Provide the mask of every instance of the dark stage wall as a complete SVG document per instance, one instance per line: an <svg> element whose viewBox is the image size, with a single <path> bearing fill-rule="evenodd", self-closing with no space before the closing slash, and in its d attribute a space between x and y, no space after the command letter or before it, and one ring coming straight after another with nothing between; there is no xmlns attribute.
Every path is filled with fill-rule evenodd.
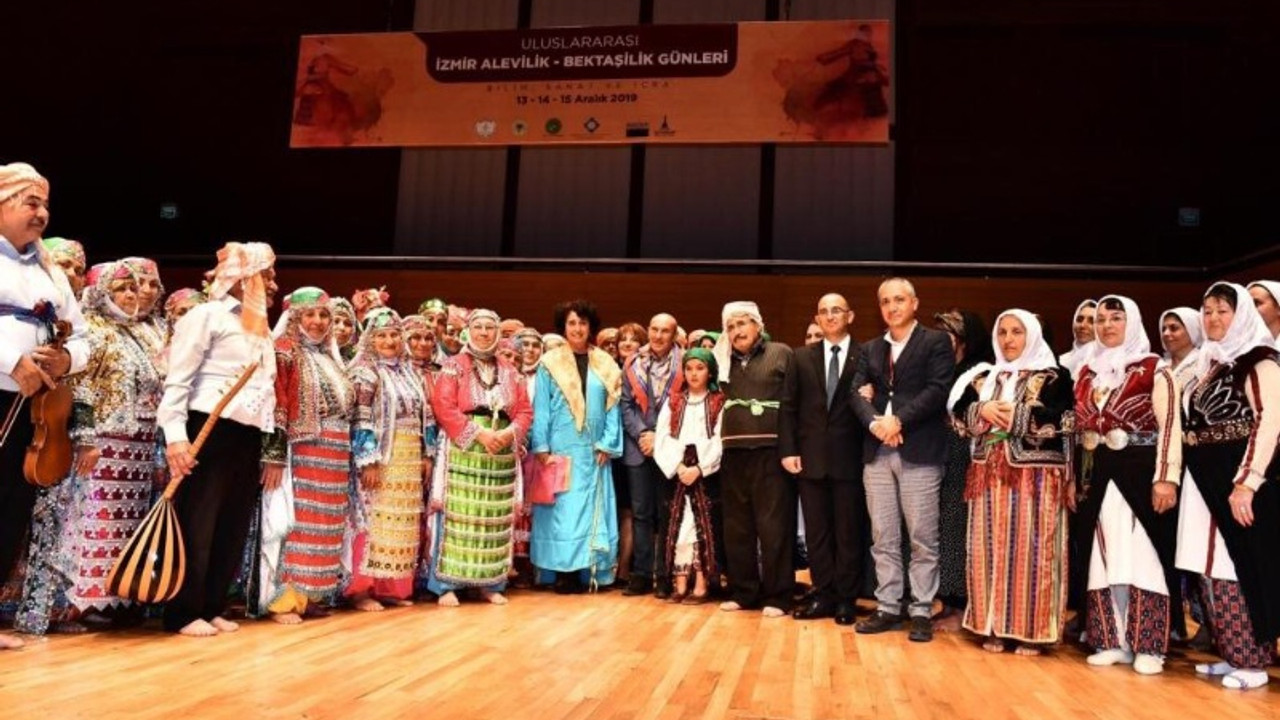
<svg viewBox="0 0 1280 720"><path fill-rule="evenodd" d="M885 161L842 147L791 154L764 148L676 148L642 157L625 149L567 150L521 158L516 197L526 211L482 232L486 252L525 255L587 254L656 256L871 258L909 260L1150 262L1206 265L1276 243L1280 222L1273 211L1280 161L1274 126L1279 100L1272 90L1280 45L1271 42L1276 4L1246 0L1091 0L1052 4L1007 0L904 0L891 4L898 30L894 64L896 137L878 186L858 179L861 169ZM427 183L406 194L400 150L290 151L286 143L298 35L405 29L424 23L462 22L451 8L476 2L316 0L100 3L57 1L21 4L4 12L9 67L0 114L0 161L30 160L53 179L53 233L86 238L94 260L121 254L203 252L232 237L268 238L283 252L391 254L398 234L416 246L473 248L466 235L506 207L506 156L493 161L491 192L474 197L478 215L435 225L425 238L397 226L397 205L427 212L450 201ZM661 0L505 0L488 4L533 24L561 24L602 13L666 22L684 19L678 3ZM567 172L617 210L562 249L558 231L573 220L540 213L537 183L564 178ZM870 6L862 0L716 0L697 6L718 19L856 16ZM805 175L835 186L810 212L790 179ZM1178 228L1177 208L1201 208L1200 228ZM631 193L637 161L648 181L638 201ZM599 188L579 178L578 165L597 168ZM445 162L435 168L446 182L463 172ZM179 205L177 220L159 218L165 201ZM687 249L705 236L705 251ZM572 205L572 193L552 200Z"/></svg>

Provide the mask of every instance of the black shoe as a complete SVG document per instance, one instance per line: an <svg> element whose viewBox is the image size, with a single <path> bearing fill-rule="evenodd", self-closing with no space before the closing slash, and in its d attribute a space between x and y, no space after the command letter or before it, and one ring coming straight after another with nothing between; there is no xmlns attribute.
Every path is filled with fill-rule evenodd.
<svg viewBox="0 0 1280 720"><path fill-rule="evenodd" d="M806 583L796 582L793 591L793 598L797 605L804 605L816 599L819 591Z"/></svg>
<svg viewBox="0 0 1280 720"><path fill-rule="evenodd" d="M910 619L910 627L908 637L910 641L917 642L930 642L933 638L933 627L931 619L927 616L915 616Z"/></svg>
<svg viewBox="0 0 1280 720"><path fill-rule="evenodd" d="M654 598L661 600L666 600L672 597L673 593L673 589L671 585L663 582L658 582L654 588Z"/></svg>
<svg viewBox="0 0 1280 720"><path fill-rule="evenodd" d="M833 617L835 614L835 608L832 604L815 599L795 609L792 614L794 619L801 620L807 620Z"/></svg>
<svg viewBox="0 0 1280 720"><path fill-rule="evenodd" d="M633 575L629 580L628 584L622 591L622 595L627 596L631 596L646 595L652 591L653 587L652 582L649 578L637 575Z"/></svg>
<svg viewBox="0 0 1280 720"><path fill-rule="evenodd" d="M586 589L580 580L576 572L557 572L554 589L557 594L580 594L584 593Z"/></svg>
<svg viewBox="0 0 1280 720"><path fill-rule="evenodd" d="M904 617L877 610L869 617L856 625L855 629L858 634L876 634L890 631L899 630L903 627Z"/></svg>
<svg viewBox="0 0 1280 720"><path fill-rule="evenodd" d="M850 603L842 602L836 605L834 616L835 624L846 626L853 625L856 619L856 609L854 605Z"/></svg>

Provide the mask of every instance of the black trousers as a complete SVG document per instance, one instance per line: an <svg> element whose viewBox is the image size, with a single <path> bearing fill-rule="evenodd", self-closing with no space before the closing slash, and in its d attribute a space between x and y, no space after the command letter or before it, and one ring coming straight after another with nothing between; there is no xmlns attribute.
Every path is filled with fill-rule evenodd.
<svg viewBox="0 0 1280 720"><path fill-rule="evenodd" d="M641 465L626 467L633 521L634 558L632 568L632 575L654 579L660 583L669 583L669 571L666 567L665 545L671 516L670 507L674 492L674 480L668 480L652 458L646 458Z"/></svg>
<svg viewBox="0 0 1280 720"><path fill-rule="evenodd" d="M197 467L183 482L174 499L175 511L181 526L187 561L184 583L178 594L164 608L164 628L176 632L196 619L211 620L225 612L230 585L241 562L249 526L259 491L262 432L257 428L220 418L199 454ZM188 437L195 439L208 416L203 413L191 412L187 423Z"/></svg>
<svg viewBox="0 0 1280 720"><path fill-rule="evenodd" d="M805 534L814 598L825 603L847 602L854 603L858 598L869 542L869 524L865 490L861 479L836 479L828 477L820 479L797 478L797 482L805 524Z"/></svg>
<svg viewBox="0 0 1280 720"><path fill-rule="evenodd" d="M791 608L795 579L793 557L796 534L795 491L792 478L782 470L777 449L771 447L754 449L725 449L720 472L723 501L724 533L730 598L746 609L769 605L785 611Z"/></svg>
<svg viewBox="0 0 1280 720"><path fill-rule="evenodd" d="M26 540L38 488L25 480L23 465L27 447L31 442L34 432L28 406L24 405L18 412L18 416L4 445L0 450L0 584L8 577L21 554ZM12 405L22 397L17 393L0 390L0 422L6 417Z"/></svg>

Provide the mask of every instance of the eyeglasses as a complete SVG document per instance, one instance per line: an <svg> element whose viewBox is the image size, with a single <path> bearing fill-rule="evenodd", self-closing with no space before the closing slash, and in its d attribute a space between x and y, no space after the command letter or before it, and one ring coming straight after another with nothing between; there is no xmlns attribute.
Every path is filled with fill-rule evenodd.
<svg viewBox="0 0 1280 720"><path fill-rule="evenodd" d="M819 308L816 315L836 317L842 315L851 311L847 308Z"/></svg>

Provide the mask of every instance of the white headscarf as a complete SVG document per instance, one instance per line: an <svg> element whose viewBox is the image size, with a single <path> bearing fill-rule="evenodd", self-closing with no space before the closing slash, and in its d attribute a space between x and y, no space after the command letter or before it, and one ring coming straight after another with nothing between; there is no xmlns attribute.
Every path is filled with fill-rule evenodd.
<svg viewBox="0 0 1280 720"><path fill-rule="evenodd" d="M1280 282L1268 280L1259 280L1250 283L1247 287L1250 288L1257 286L1265 290L1272 296L1273 302L1280 306ZM1276 335L1274 338L1276 348L1280 348L1280 335Z"/></svg>
<svg viewBox="0 0 1280 720"><path fill-rule="evenodd" d="M1160 317L1160 330L1162 334L1163 322L1170 315L1176 317L1186 330L1192 347L1188 354L1183 361L1194 360L1198 357L1198 351L1204 339L1203 325L1200 313L1195 309L1184 306L1179 306L1165 311ZM1166 351L1164 359L1172 363L1172 359Z"/></svg>
<svg viewBox="0 0 1280 720"><path fill-rule="evenodd" d="M1030 312L1016 308L1003 311L994 321L992 333L992 346L997 359L979 394L980 401L986 401L993 398L997 379L1001 373L1010 372L1015 379L1022 370L1039 370L1057 367L1059 363L1052 350L1043 339L1043 331L1040 321ZM1015 317L1023 326L1026 334L1026 342L1022 353L1012 360L1005 360L1001 351L998 333L1000 321L1007 316Z"/></svg>
<svg viewBox="0 0 1280 720"><path fill-rule="evenodd" d="M1060 364L1070 372L1073 378L1077 376L1081 367L1087 363L1090 356L1097 347L1096 339L1087 343L1079 343L1074 340L1074 327L1075 319L1085 307L1096 307L1097 302L1091 299L1086 299L1079 304L1072 315L1073 333L1073 347L1071 351L1063 354L1059 357Z"/></svg>
<svg viewBox="0 0 1280 720"><path fill-rule="evenodd" d="M1120 301L1126 315L1126 330L1123 342L1118 347L1105 347L1101 341L1100 337L1092 354L1085 365L1095 373L1093 387L1100 389L1116 389L1123 383L1128 366L1149 357L1156 357L1151 351L1150 341L1143 327L1140 310L1134 301L1127 297L1116 295L1108 295L1098 300L1097 310L1099 314L1104 311L1104 303L1110 300Z"/></svg>
<svg viewBox="0 0 1280 720"><path fill-rule="evenodd" d="M1234 317L1224 337L1217 341L1206 338L1200 349L1196 367L1196 377L1203 377L1212 362L1225 364L1234 362L1240 356L1259 346L1273 348L1274 341L1265 323L1253 303L1252 298L1244 287L1236 283L1218 282L1209 287L1210 291L1220 286L1228 287L1235 293L1236 299Z"/></svg>
<svg viewBox="0 0 1280 720"><path fill-rule="evenodd" d="M727 331L730 320L737 316L746 315L756 323L762 332L764 331L764 322L757 304L751 301L732 301L724 305L722 311L722 332L712 352L718 365L718 380L721 384L728 383L731 364L731 345Z"/></svg>

